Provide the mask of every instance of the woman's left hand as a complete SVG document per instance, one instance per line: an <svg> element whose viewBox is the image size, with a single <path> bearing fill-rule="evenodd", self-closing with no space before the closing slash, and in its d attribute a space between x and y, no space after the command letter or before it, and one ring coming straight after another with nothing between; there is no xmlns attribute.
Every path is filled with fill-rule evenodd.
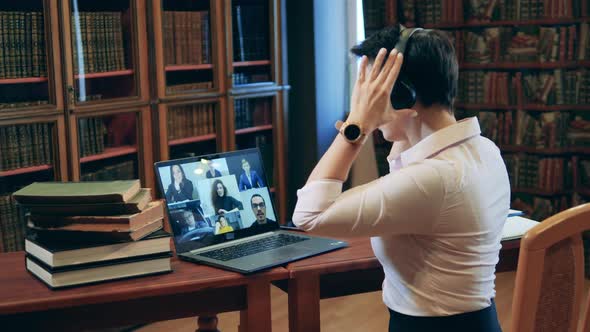
<svg viewBox="0 0 590 332"><path fill-rule="evenodd" d="M383 47L379 52L369 72L367 68L368 60L366 56L362 56L359 73L351 98L351 111L347 121L359 124L367 135L391 119L391 115L386 112L390 103L390 95L399 73L403 60L403 56L395 48L391 51L385 61L387 50Z"/></svg>

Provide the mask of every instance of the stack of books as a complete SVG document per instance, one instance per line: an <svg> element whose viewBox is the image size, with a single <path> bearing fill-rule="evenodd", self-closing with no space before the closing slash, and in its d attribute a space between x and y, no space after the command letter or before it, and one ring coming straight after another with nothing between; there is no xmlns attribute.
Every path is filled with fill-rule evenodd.
<svg viewBox="0 0 590 332"><path fill-rule="evenodd" d="M13 195L15 199L25 210L28 230L25 245L27 270L52 288L58 288L171 271L171 260L170 234L163 230L164 207L162 201L152 201L150 189L141 188L138 180L121 181L79 182L42 182L34 183L17 191Z"/></svg>

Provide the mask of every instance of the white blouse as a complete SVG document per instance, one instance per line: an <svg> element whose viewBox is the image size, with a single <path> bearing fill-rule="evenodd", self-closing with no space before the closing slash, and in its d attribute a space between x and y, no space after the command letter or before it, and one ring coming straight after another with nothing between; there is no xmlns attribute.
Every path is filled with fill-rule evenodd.
<svg viewBox="0 0 590 332"><path fill-rule="evenodd" d="M391 309L404 314L416 316L442 316L474 311L488 307L494 295L495 266L498 260L502 230L510 206L510 185L505 165L498 149L493 142L481 136L477 118L469 118L435 132L425 138L390 162L391 173L374 181L342 193L342 182L333 180L320 180L311 182L298 191L298 200L292 220L297 226L314 234L338 237L357 237L370 236L374 253L384 267L383 302Z"/></svg>

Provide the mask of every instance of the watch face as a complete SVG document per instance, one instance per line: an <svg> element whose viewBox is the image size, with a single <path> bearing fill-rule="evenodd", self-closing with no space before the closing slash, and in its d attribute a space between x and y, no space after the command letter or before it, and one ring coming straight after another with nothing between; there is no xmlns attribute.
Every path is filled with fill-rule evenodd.
<svg viewBox="0 0 590 332"><path fill-rule="evenodd" d="M358 139L361 134L361 131L359 126L355 124L349 124L349 125L345 127L344 132L343 132L345 137L349 140L353 141L357 139Z"/></svg>

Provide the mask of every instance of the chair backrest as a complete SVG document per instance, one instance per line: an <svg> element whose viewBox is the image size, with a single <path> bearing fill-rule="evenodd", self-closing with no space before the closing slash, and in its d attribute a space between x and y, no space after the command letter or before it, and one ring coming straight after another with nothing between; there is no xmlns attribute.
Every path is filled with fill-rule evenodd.
<svg viewBox="0 0 590 332"><path fill-rule="evenodd" d="M545 220L527 232L521 242L512 307L512 315L511 332L517 332L568 331L573 332L577 331L579 323L584 289L584 257L581 233L590 228L590 203L563 211ZM586 305L585 317L582 323L583 331L590 331L590 324L588 317L590 308Z"/></svg>

